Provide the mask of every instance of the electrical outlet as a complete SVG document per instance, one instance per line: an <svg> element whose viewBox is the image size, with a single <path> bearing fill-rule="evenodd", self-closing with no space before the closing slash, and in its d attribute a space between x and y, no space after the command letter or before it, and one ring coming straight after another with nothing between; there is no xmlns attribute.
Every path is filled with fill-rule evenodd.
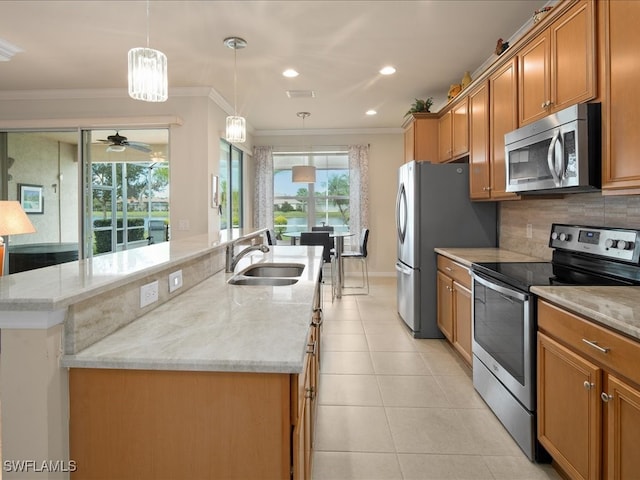
<svg viewBox="0 0 640 480"><path fill-rule="evenodd" d="M182 274L182 270L177 270L179 271L174 272L169 275L169 291L170 293L182 287L183 283Z"/></svg>
<svg viewBox="0 0 640 480"><path fill-rule="evenodd" d="M155 281L140 287L140 307L142 308L147 306L153 303L158 301L158 280Z"/></svg>
<svg viewBox="0 0 640 480"><path fill-rule="evenodd" d="M533 235L532 228L532 224L527 224L526 227L526 238L531 239Z"/></svg>

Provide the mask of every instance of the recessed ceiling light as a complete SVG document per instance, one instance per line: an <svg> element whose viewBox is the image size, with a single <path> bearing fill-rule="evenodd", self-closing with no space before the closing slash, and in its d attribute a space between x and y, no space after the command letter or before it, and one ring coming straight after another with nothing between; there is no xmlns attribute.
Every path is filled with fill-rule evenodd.
<svg viewBox="0 0 640 480"><path fill-rule="evenodd" d="M292 69L287 69L281 74L284 76L288 78L293 78L298 76L299 74L296 70Z"/></svg>
<svg viewBox="0 0 640 480"><path fill-rule="evenodd" d="M379 72L380 74L385 75L391 75L395 73L396 71L396 69L392 66L384 66Z"/></svg>
<svg viewBox="0 0 640 480"><path fill-rule="evenodd" d="M366 110L366 115L372 116L377 114L377 111L372 109L371 109L367 111Z"/></svg>

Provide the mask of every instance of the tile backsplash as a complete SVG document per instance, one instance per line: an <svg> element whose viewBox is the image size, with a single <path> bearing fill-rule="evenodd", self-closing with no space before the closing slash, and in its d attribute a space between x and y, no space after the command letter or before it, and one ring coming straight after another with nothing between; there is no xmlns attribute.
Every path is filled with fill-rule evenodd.
<svg viewBox="0 0 640 480"><path fill-rule="evenodd" d="M622 227L640 229L640 196L604 196L599 193L572 194L559 198L529 198L524 200L504 201L499 204L500 220L499 242L501 248L541 258L547 260L551 259L551 250L547 245L552 222L593 226ZM527 238L527 224L531 225L532 233L531 238Z"/></svg>

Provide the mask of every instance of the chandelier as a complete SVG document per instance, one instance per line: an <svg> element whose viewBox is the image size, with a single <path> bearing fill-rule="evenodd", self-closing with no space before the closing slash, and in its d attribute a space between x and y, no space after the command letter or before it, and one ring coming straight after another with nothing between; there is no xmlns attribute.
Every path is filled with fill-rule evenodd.
<svg viewBox="0 0 640 480"><path fill-rule="evenodd" d="M128 53L128 91L131 98L138 100L150 102L163 102L167 100L168 96L167 59L165 54L157 50L149 48L149 0L147 0L147 47L138 47L130 49Z"/></svg>
<svg viewBox="0 0 640 480"><path fill-rule="evenodd" d="M229 37L224 39L224 45L234 50L234 115L226 117L226 132L225 136L227 141L231 143L242 143L246 141L246 122L245 118L237 115L237 50L246 47L247 43L245 40L239 37Z"/></svg>

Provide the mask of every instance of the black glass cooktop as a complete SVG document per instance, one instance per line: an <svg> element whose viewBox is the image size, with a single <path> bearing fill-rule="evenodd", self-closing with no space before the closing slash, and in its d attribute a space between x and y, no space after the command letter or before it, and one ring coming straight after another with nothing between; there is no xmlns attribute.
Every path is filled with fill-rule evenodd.
<svg viewBox="0 0 640 480"><path fill-rule="evenodd" d="M531 286L566 285L629 285L635 282L602 274L596 270L592 271L581 270L564 265L548 262L502 262L498 263L477 263L472 265L472 270L480 273L522 290L528 291Z"/></svg>

